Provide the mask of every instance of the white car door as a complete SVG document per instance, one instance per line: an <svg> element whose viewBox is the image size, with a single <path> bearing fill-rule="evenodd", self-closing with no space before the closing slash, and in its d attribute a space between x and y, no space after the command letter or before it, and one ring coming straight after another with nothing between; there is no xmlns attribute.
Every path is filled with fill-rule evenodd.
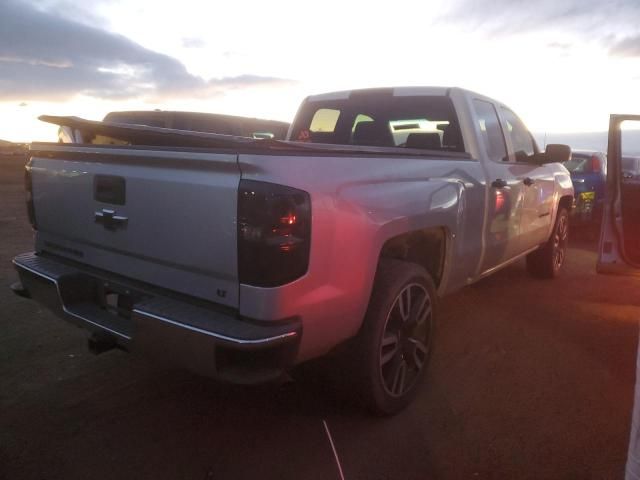
<svg viewBox="0 0 640 480"><path fill-rule="evenodd" d="M640 157L640 115L611 115L609 130L607 184L597 267L598 272L617 275L640 274L640 180L631 175L626 174L622 156L629 158ZM640 351L639 349L636 370L636 382L632 422L625 477L628 480L640 478Z"/></svg>
<svg viewBox="0 0 640 480"><path fill-rule="evenodd" d="M607 176L607 189L597 267L599 273L613 273L626 274L640 272L640 179L626 173L623 158L640 158L640 141L636 137L640 137L640 116L624 115L612 115L610 121Z"/></svg>

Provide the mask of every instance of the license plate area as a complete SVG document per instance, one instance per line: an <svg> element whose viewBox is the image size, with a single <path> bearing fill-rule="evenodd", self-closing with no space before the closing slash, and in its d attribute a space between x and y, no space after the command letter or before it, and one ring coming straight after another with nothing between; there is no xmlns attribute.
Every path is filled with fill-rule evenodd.
<svg viewBox="0 0 640 480"><path fill-rule="evenodd" d="M124 286L105 281L85 274L62 278L60 282L60 292L63 303L67 308L72 308L79 305L91 305L111 315L130 320L135 302L141 300L144 296Z"/></svg>
<svg viewBox="0 0 640 480"><path fill-rule="evenodd" d="M584 201L591 201L595 200L595 192L583 192L581 193L580 194L580 198Z"/></svg>
<svg viewBox="0 0 640 480"><path fill-rule="evenodd" d="M584 213L590 213L593 209L595 201L595 192L583 192L579 194L577 205L577 210Z"/></svg>

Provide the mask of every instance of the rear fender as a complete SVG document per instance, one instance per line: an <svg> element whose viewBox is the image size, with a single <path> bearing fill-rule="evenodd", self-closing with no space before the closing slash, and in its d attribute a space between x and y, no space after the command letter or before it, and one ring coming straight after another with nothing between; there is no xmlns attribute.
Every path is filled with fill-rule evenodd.
<svg viewBox="0 0 640 480"><path fill-rule="evenodd" d="M309 268L304 276L286 285L274 288L261 288L240 284L240 312L242 316L270 322L298 315L302 320L302 337L298 361L318 356L357 333L367 309L381 250L389 239L408 232L433 228L445 229L448 239L447 259L455 256L456 246L465 233L462 224L467 188L462 180L456 179L453 175L464 176L478 193L482 191L464 167L468 166L469 172L475 172L477 163L435 162L409 159L306 157L265 157L255 158L241 156L242 177L288 185L308 192L311 196L312 226ZM447 260L441 289L445 288L451 277ZM427 165L432 176L425 176ZM460 261L463 268L470 262ZM437 172L448 176L433 176Z"/></svg>

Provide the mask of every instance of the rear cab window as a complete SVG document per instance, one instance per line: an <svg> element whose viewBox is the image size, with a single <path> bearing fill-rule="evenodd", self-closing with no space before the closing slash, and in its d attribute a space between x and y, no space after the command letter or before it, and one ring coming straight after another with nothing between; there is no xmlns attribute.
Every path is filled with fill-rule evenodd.
<svg viewBox="0 0 640 480"><path fill-rule="evenodd" d="M352 95L349 99L309 101L303 106L292 129L291 140L327 144L411 148L463 152L465 151L458 121L451 99L446 96L394 96L390 95L374 96L366 95Z"/></svg>
<svg viewBox="0 0 640 480"><path fill-rule="evenodd" d="M309 130L313 132L321 132L334 133L337 122L340 116L340 110L321 108L314 113Z"/></svg>
<svg viewBox="0 0 640 480"><path fill-rule="evenodd" d="M325 143L332 143L331 141L335 135L337 123L340 117L341 111L335 108L318 108L312 112L310 123L307 128L301 128L294 138L298 141L306 142Z"/></svg>

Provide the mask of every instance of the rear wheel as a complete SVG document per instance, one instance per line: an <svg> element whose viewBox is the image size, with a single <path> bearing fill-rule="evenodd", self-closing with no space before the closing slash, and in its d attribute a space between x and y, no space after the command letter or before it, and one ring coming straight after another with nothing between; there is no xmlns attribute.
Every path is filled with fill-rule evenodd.
<svg viewBox="0 0 640 480"><path fill-rule="evenodd" d="M415 264L393 259L381 259L371 298L362 329L357 339L356 359L358 387L361 398L371 410L378 414L389 415L396 413L406 407L414 397L420 383L424 377L431 350L436 304L436 295L433 281L425 269Z"/></svg>
<svg viewBox="0 0 640 480"><path fill-rule="evenodd" d="M531 275L540 278L553 278L558 275L565 261L568 246L569 224L569 216L566 208L560 207L551 237L545 245L527 256L527 269Z"/></svg>

